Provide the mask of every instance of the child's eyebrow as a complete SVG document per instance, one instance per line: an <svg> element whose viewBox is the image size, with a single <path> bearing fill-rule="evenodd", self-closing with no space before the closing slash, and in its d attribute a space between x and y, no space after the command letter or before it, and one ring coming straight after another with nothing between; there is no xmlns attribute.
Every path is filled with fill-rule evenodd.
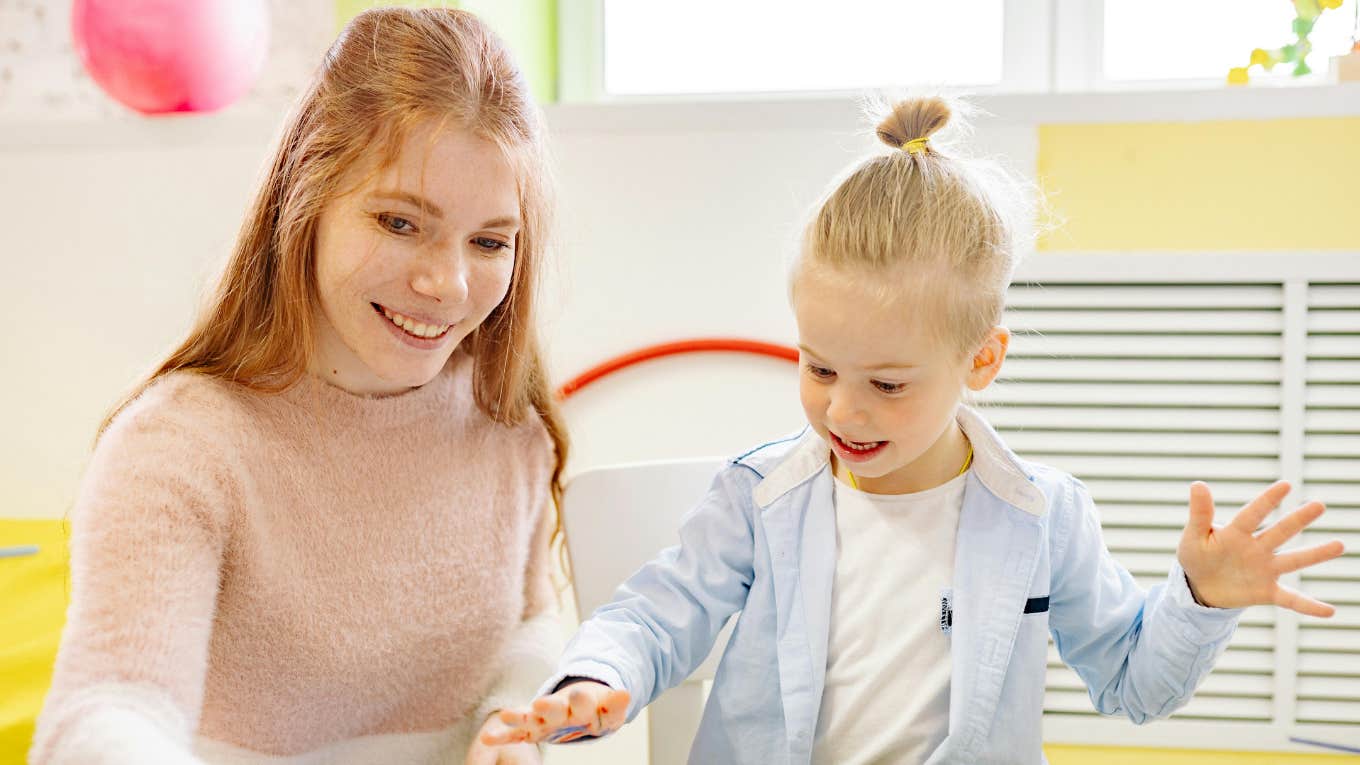
<svg viewBox="0 0 1360 765"><path fill-rule="evenodd" d="M883 363L864 367L865 371L878 372L892 370L908 371L916 369L918 365L902 363ZM805 344L799 343L797 347L810 355L819 359L824 358Z"/></svg>

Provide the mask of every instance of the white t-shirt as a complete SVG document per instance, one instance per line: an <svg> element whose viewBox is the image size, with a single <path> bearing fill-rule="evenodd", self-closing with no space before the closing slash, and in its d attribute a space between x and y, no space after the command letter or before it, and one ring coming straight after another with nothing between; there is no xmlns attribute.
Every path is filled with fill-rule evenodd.
<svg viewBox="0 0 1360 765"><path fill-rule="evenodd" d="M952 583L956 537L967 473L926 491L904 495L872 495L835 481L835 502L838 551L834 579L826 676L812 758L814 765L858 765L923 762L945 738L948 730L951 666L949 637L941 627L941 599Z"/></svg>

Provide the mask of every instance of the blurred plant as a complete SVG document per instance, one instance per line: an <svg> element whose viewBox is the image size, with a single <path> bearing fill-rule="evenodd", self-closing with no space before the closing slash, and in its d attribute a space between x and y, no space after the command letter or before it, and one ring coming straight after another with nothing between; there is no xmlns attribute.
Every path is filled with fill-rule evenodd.
<svg viewBox="0 0 1360 765"><path fill-rule="evenodd" d="M1299 78L1312 72L1305 59L1312 50L1312 45L1308 38L1317 20L1324 11L1338 9L1344 0L1292 0L1296 14L1292 24L1292 30L1296 38L1295 42L1275 49L1256 48L1252 51L1248 66L1231 68L1227 78L1228 84L1243 85L1248 83L1250 67L1260 65L1265 71L1271 71L1277 63L1294 64L1292 75Z"/></svg>

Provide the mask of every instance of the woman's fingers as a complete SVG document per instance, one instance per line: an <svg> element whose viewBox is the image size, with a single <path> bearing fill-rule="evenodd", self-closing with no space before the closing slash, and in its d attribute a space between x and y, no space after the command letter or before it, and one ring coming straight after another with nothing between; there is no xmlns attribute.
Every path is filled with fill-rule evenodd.
<svg viewBox="0 0 1360 765"><path fill-rule="evenodd" d="M522 711L503 709L488 719L487 723L483 725L479 737L480 742L489 746L497 746L520 742L526 739L527 731L523 726L523 721L528 718Z"/></svg>

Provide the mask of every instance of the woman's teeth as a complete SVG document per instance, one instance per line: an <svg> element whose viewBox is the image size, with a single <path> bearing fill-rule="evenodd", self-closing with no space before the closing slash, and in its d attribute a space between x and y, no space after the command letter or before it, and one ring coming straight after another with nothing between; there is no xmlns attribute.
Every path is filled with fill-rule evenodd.
<svg viewBox="0 0 1360 765"><path fill-rule="evenodd" d="M408 317L392 311L383 307L383 313L387 319L408 333L416 336L429 339L436 338L447 332L451 325L429 325L417 322Z"/></svg>

